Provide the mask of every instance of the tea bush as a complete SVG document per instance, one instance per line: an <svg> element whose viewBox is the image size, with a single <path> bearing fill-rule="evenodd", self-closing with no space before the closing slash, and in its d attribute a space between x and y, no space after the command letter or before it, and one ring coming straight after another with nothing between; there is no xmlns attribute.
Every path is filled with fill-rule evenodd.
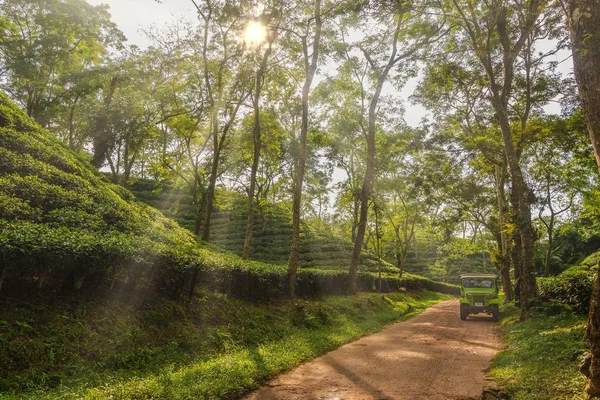
<svg viewBox="0 0 600 400"><path fill-rule="evenodd" d="M267 263L286 264L288 260L292 234L291 227L292 216L288 206L266 202L255 208L255 229L251 254L250 258ZM239 194L224 190L217 190L215 206L211 223L211 241L222 249L240 255L244 246L247 216L247 198ZM299 263L301 268L322 269L348 269L352 256L353 244L348 240L328 234L306 224L301 224L301 241L299 253ZM195 214L192 198L185 187L177 187L170 183L158 182L146 179L135 179L131 186L131 190L139 200L157 208L167 215L172 217L182 226L192 231L195 227ZM387 262L383 262L372 252L363 251L360 265L362 270L376 272L381 268L384 273L398 273L398 269Z"/></svg>
<svg viewBox="0 0 600 400"><path fill-rule="evenodd" d="M111 287L115 285L142 286L155 286L175 293L202 264L199 247L191 234L149 207L139 202L126 190L110 183L80 157L62 146L55 138L35 124L4 95L0 93L0 254L4 265L0 272L0 286L20 294L22 288L35 286L53 291L70 289Z"/></svg>
<svg viewBox="0 0 600 400"><path fill-rule="evenodd" d="M586 262L588 260L597 259L599 253L595 253L583 261L582 265L571 267L554 277L540 278L538 281L540 296L546 298L555 299L570 306L575 311L581 313L587 313L589 310L590 297L591 297L597 267L594 263Z"/></svg>

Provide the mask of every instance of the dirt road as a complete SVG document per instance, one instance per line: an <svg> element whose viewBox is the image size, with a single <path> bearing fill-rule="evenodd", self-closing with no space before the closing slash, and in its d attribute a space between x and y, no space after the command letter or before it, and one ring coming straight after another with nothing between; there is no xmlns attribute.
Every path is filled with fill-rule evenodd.
<svg viewBox="0 0 600 400"><path fill-rule="evenodd" d="M410 320L393 325L379 333L367 336L320 357L276 378L245 399L250 400L343 400L400 399L413 400L480 399L485 383L485 372L493 355L501 348L494 330L494 324L488 315L470 316L467 321L460 321L458 300L452 300L438 304Z"/></svg>

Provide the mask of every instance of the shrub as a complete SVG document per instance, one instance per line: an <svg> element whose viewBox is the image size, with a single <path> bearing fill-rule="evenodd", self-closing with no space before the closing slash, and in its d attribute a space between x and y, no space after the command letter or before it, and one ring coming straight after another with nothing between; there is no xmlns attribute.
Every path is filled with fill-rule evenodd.
<svg viewBox="0 0 600 400"><path fill-rule="evenodd" d="M245 261L232 254L228 255L209 253L205 253L203 260L202 280L205 286L232 296L247 300L270 300L286 296L288 292L288 281L287 266L279 265L272 265L250 261ZM301 297L312 297L343 294L347 292L348 282L348 271L339 269L324 269L302 268L298 270L296 294ZM386 286L391 291L398 291L403 288L409 290L429 290L456 295L460 293L459 287L454 285L436 282L416 275L406 274L401 278L396 275L382 274ZM357 284L361 291L377 291L378 274L370 272L358 273Z"/></svg>
<svg viewBox="0 0 600 400"><path fill-rule="evenodd" d="M589 309L590 296L591 297L596 269L583 265L569 268L557 276L545 278L538 278L538 285L541 298L555 299L569 306L575 311L581 313L587 313Z"/></svg>

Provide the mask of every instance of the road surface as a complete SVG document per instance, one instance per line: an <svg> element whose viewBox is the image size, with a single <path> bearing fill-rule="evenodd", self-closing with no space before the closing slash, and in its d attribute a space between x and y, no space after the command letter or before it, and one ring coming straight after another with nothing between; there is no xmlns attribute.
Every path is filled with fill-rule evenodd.
<svg viewBox="0 0 600 400"><path fill-rule="evenodd" d="M489 383L484 376L493 355L501 348L491 317L484 314L469 317L467 321L460 321L458 300L449 300L441 303L406 321L395 324L378 333L357 340L275 378L262 388L248 396L247 400L379 400L389 399L412 400L455 400L480 399L482 391Z"/></svg>

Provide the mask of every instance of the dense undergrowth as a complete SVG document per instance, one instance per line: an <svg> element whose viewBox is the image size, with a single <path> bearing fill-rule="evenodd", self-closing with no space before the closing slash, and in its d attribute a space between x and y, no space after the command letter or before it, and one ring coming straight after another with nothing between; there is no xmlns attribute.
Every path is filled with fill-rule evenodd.
<svg viewBox="0 0 600 400"><path fill-rule="evenodd" d="M206 291L189 304L123 293L120 297L85 303L67 303L38 305L1 299L0 316L0 396L7 399L26 398L161 399L236 398L280 372L367 333L378 331L386 324L405 318L449 297L438 293L426 292L386 294L362 294L356 297L328 297L321 300L301 301L282 301L265 304L249 303Z"/></svg>

